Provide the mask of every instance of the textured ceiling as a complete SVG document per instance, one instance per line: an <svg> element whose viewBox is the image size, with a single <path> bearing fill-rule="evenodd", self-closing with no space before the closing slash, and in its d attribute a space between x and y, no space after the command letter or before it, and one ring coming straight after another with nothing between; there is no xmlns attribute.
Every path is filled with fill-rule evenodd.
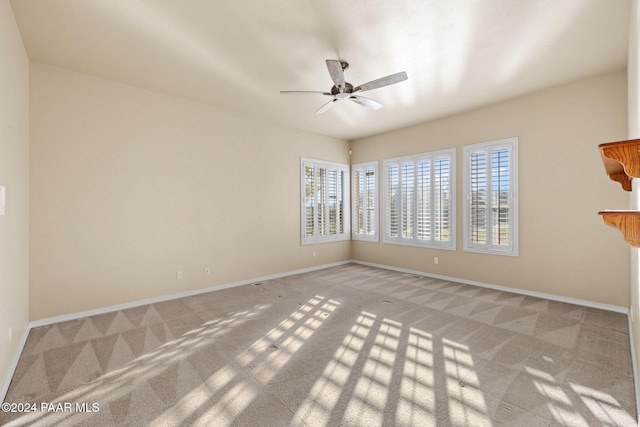
<svg viewBox="0 0 640 427"><path fill-rule="evenodd" d="M324 0L264 0L135 0L12 0L12 5L30 60L37 61L255 116L261 119L340 138L355 139L452 114L533 91L626 68L630 0ZM400 71L407 71L408 81L367 92L366 96L386 104L376 112L350 102L342 102L323 115L313 114L327 100L322 96L290 96L279 94L280 90L329 90L332 84L324 59L342 59L350 63L345 80L355 85Z"/></svg>

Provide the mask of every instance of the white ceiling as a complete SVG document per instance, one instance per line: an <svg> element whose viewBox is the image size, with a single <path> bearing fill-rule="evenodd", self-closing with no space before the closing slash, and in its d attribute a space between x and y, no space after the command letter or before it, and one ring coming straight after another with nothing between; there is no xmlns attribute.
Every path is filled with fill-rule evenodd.
<svg viewBox="0 0 640 427"><path fill-rule="evenodd" d="M626 68L630 0L268 0L178 0L12 0L12 5L30 59L69 69L247 114L266 120L334 137L354 139L437 118L548 87ZM342 102L323 115L313 114L327 99L321 96L290 96L279 94L280 90L330 90L332 83L324 59L340 59L350 62L345 79L355 85L400 71L407 71L409 80L365 93L386 106L376 112L351 102Z"/></svg>

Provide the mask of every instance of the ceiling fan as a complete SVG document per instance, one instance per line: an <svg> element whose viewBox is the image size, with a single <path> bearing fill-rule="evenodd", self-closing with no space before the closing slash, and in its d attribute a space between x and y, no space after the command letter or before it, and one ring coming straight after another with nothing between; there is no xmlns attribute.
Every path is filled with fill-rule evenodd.
<svg viewBox="0 0 640 427"><path fill-rule="evenodd" d="M323 95L332 97L333 98L317 110L315 114L320 114L325 112L333 106L335 102L347 99L371 109L376 110L381 108L383 104L374 100L359 95L359 93L370 90L394 84L408 79L407 75L404 71L379 78L355 87L352 84L345 81L344 70L348 69L349 64L344 61L327 59L326 64L334 84L329 92L315 91L281 91L282 94L302 94Z"/></svg>

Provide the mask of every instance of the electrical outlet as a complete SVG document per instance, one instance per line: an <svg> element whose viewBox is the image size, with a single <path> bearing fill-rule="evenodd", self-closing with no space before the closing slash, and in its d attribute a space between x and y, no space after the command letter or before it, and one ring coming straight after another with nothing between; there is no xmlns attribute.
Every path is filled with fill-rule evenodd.
<svg viewBox="0 0 640 427"><path fill-rule="evenodd" d="M183 278L183 271L181 270L179 271L178 271L176 276L178 280L182 280Z"/></svg>
<svg viewBox="0 0 640 427"><path fill-rule="evenodd" d="M313 251L312 256L313 257L315 258L316 256L316 251Z"/></svg>
<svg viewBox="0 0 640 427"><path fill-rule="evenodd" d="M206 276L210 275L211 272L209 267L205 267L204 269L204 273Z"/></svg>
<svg viewBox="0 0 640 427"><path fill-rule="evenodd" d="M439 264L439 259L438 257L434 257L434 264Z"/></svg>
<svg viewBox="0 0 640 427"><path fill-rule="evenodd" d="M9 326L8 333L8 338L10 344L12 341L12 326Z"/></svg>

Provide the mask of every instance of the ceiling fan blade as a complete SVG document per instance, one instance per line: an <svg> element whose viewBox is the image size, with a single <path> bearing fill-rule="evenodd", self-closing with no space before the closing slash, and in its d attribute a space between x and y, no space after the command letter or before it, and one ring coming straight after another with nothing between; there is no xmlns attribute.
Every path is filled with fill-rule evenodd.
<svg viewBox="0 0 640 427"><path fill-rule="evenodd" d="M328 70L335 85L340 88L341 93L344 89L345 85L345 81L343 68L341 62L337 60L333 60L327 59L326 63Z"/></svg>
<svg viewBox="0 0 640 427"><path fill-rule="evenodd" d="M328 92L316 91L280 91L281 94L285 94L304 95L325 95L332 96L332 94Z"/></svg>
<svg viewBox="0 0 640 427"><path fill-rule="evenodd" d="M323 105L322 107L315 112L315 114L321 114L325 112L330 109L337 100L338 99L332 99L332 100Z"/></svg>
<svg viewBox="0 0 640 427"><path fill-rule="evenodd" d="M374 80L361 85L353 89L353 92L364 91L370 90L390 85L391 85L408 79L407 73L403 71Z"/></svg>
<svg viewBox="0 0 640 427"><path fill-rule="evenodd" d="M354 102L374 110L377 110L383 107L383 104L374 100L364 97L356 95L354 95L348 98L348 99Z"/></svg>

